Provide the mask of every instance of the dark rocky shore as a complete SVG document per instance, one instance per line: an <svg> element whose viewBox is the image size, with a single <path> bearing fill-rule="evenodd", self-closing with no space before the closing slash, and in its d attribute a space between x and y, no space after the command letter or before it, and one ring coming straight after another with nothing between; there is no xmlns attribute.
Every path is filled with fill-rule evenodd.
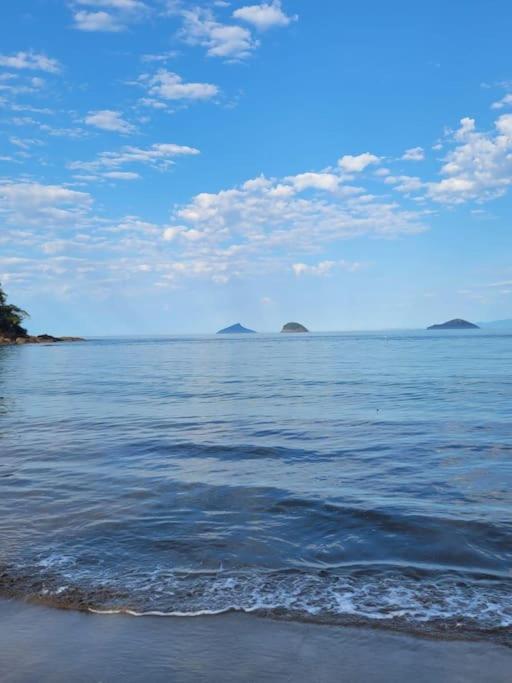
<svg viewBox="0 0 512 683"><path fill-rule="evenodd" d="M7 297L0 283L0 345L48 344L49 343L65 342L86 341L82 338L69 336L63 337L57 337L47 334L43 334L34 336L29 334L26 328L22 326L23 319L30 317L28 313L17 306L7 302Z"/></svg>
<svg viewBox="0 0 512 683"><path fill-rule="evenodd" d="M36 344L43 344L65 342L78 342L85 341L85 339L78 337L67 336L65 337L57 337L46 334L34 336L29 335L13 337L0 336L0 345L13 345Z"/></svg>

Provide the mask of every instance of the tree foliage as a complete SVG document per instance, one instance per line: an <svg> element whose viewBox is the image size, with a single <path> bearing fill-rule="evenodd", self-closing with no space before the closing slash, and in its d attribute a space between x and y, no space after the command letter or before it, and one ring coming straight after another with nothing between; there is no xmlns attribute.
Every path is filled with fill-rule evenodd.
<svg viewBox="0 0 512 683"><path fill-rule="evenodd" d="M0 283L0 336L14 337L27 336L27 331L22 325L23 320L28 317L28 313L14 305L7 303L7 298Z"/></svg>

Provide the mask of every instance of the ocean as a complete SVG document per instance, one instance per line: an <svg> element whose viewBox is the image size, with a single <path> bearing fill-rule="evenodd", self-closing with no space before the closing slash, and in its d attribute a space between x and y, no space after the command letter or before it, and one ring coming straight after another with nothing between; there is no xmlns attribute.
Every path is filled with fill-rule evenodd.
<svg viewBox="0 0 512 683"><path fill-rule="evenodd" d="M468 331L234 335L91 339L84 343L0 347L0 594L81 610L186 616L244 611L286 620L373 626L451 637L485 637L512 644L512 334Z"/></svg>

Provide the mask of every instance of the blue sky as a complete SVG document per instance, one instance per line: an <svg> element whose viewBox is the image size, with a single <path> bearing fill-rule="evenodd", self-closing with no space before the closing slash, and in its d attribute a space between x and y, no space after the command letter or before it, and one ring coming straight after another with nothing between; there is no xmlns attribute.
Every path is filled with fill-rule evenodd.
<svg viewBox="0 0 512 683"><path fill-rule="evenodd" d="M84 334L210 332L237 321L262 331L278 330L286 320L298 320L314 330L420 327L457 316L479 321L512 317L511 204L512 166L512 7L506 1L357 2L290 0L256 3L251 0L192 2L169 0L20 0L2 5L0 28L0 280L12 300L31 311L30 330Z"/></svg>

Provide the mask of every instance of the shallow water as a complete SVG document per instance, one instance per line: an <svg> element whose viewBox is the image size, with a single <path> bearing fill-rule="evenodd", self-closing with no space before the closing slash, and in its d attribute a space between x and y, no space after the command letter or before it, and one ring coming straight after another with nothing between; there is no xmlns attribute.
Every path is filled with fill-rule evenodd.
<svg viewBox="0 0 512 683"><path fill-rule="evenodd" d="M279 335L90 340L86 343L0 348L0 592L81 608L179 614L209 613L235 609L304 620L377 624L415 630L483 634L510 641L512 626L512 336L481 331L445 332Z"/></svg>

